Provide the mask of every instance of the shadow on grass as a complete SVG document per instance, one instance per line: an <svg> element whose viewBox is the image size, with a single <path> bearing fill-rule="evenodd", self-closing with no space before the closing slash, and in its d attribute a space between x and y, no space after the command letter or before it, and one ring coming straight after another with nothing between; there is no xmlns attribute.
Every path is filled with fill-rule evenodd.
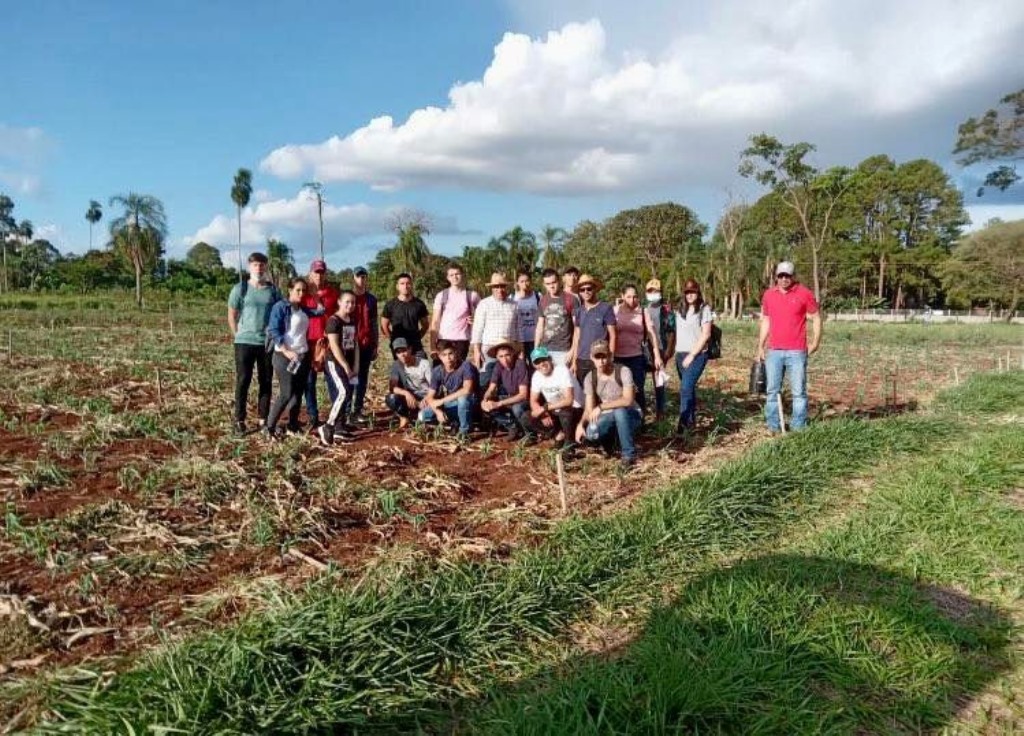
<svg viewBox="0 0 1024 736"><path fill-rule="evenodd" d="M640 636L619 649L570 664L563 672L552 673L491 693L487 701L457 704L454 728L457 732L545 734L608 733L815 733L916 732L939 729L1009 665L1010 620L999 610L949 589L926 585L875 566L810 557L773 554L694 579L674 602L653 612Z"/></svg>

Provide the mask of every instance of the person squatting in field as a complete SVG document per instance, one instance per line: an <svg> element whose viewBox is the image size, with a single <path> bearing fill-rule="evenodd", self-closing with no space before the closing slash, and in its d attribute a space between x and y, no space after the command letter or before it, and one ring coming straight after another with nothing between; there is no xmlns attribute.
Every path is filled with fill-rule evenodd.
<svg viewBox="0 0 1024 736"><path fill-rule="evenodd" d="M440 365L433 369L430 386L418 416L418 422L427 424L435 422L448 427L457 426L459 439L467 439L472 425L474 412L477 404L476 399L479 376L477 369L468 361L461 359L459 347L443 341L438 344Z"/></svg>

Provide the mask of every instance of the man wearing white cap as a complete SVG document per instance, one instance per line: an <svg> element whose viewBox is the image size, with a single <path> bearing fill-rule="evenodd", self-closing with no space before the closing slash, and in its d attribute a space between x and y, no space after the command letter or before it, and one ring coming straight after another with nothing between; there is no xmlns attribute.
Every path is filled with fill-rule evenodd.
<svg viewBox="0 0 1024 736"><path fill-rule="evenodd" d="M800 430L806 425L807 413L806 370L808 356L816 352L820 344L822 323L818 304L811 291L796 281L794 263L785 260L776 267L775 285L765 291L763 296L758 347L758 358L765 361L767 385L766 421L770 432L780 432L779 397L784 373L788 374L792 397L791 429ZM812 337L808 345L806 331L807 316L812 320Z"/></svg>

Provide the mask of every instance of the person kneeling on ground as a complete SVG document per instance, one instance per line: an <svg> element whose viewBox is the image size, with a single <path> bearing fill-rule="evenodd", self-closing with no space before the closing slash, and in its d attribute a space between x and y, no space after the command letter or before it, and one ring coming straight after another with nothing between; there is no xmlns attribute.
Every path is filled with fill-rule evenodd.
<svg viewBox="0 0 1024 736"><path fill-rule="evenodd" d="M439 347L439 357L441 364L433 369L430 386L418 416L418 422L429 423L436 420L442 425L458 422L458 436L464 439L468 437L471 426L479 377L477 369L469 362L462 359L460 354L454 345L442 341Z"/></svg>
<svg viewBox="0 0 1024 736"><path fill-rule="evenodd" d="M531 380L529 425L531 431L546 437L554 436L555 440L562 442L562 449L572 449L574 445L575 430L579 412L582 405L580 386L566 365L554 365L550 352L544 347L539 347L532 350L531 357L535 370Z"/></svg>
<svg viewBox="0 0 1024 736"><path fill-rule="evenodd" d="M481 404L482 411L506 431L509 439L515 440L523 433L529 434L526 424L526 417L529 407L529 376L525 360L518 357L516 347L507 341L488 350L488 356L497 360Z"/></svg>
<svg viewBox="0 0 1024 736"><path fill-rule="evenodd" d="M429 360L414 352L405 338L399 337L394 339L391 347L396 357L391 367L389 377L389 392L385 400L386 405L399 417L399 428L403 430L425 405L424 400L430 388L432 373L432 366Z"/></svg>
<svg viewBox="0 0 1024 736"><path fill-rule="evenodd" d="M576 432L577 440L582 442L585 438L589 443L600 443L607 454L613 454L616 436L621 449L621 464L625 468L634 464L636 457L634 436L642 421L640 410L635 399L636 390L632 374L627 366L612 363L610 345L604 341L597 341L591 347L591 358L595 366L585 379L584 387L586 398L584 413Z"/></svg>

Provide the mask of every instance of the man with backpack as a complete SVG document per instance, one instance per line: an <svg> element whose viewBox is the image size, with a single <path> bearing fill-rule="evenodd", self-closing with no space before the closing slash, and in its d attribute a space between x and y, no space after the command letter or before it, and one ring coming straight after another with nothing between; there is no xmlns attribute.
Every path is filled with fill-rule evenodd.
<svg viewBox="0 0 1024 736"><path fill-rule="evenodd" d="M617 342L617 320L612 305L600 300L598 296L604 285L597 279L585 273L580 278L577 286L580 296L580 304L576 311L576 322L579 327L579 336L575 353L575 373L578 381L582 381L594 366L590 358L591 348L594 342L607 341L614 356Z"/></svg>
<svg viewBox="0 0 1024 736"><path fill-rule="evenodd" d="M632 373L626 366L613 363L609 342L598 340L591 345L590 354L594 367L584 379L585 406L582 418L576 430L577 441L601 445L607 455L612 455L617 438L621 452L621 467L626 471L636 462L635 435L642 422L641 411L635 400L636 393Z"/></svg>
<svg viewBox="0 0 1024 736"><path fill-rule="evenodd" d="M646 312L648 324L652 325L655 333L658 337L658 344L649 346L650 351L659 350L663 366L669 366L674 357L676 334L676 327L674 313L670 306L663 301L660 280L652 277L645 286L646 300ZM656 421L661 421L664 417L667 405L667 388L666 383L655 368L655 361L650 357L647 368L652 375L654 386Z"/></svg>
<svg viewBox="0 0 1024 736"><path fill-rule="evenodd" d="M575 359L576 345L579 338L579 331L575 315L580 302L574 295L564 290L558 272L548 267L542 274L542 281L545 292L540 298L536 329L534 338L536 347L545 347L555 365L570 366Z"/></svg>
<svg viewBox="0 0 1024 736"><path fill-rule="evenodd" d="M481 298L478 293L465 288L463 268L458 264L452 263L448 266L446 275L450 286L437 294L434 300L430 326L431 340L435 354L439 353L438 345L442 341L456 350L460 363L468 358L474 315Z"/></svg>
<svg viewBox="0 0 1024 736"><path fill-rule="evenodd" d="M233 286L228 299L227 321L233 338L236 374L233 425L237 437L246 434L247 397L255 368L258 382L258 400L257 409L261 427L265 425L270 409L273 376L271 361L272 355L267 348L267 329L271 309L282 297L276 286L266 280L268 261L266 254L255 252L248 257L249 279Z"/></svg>

